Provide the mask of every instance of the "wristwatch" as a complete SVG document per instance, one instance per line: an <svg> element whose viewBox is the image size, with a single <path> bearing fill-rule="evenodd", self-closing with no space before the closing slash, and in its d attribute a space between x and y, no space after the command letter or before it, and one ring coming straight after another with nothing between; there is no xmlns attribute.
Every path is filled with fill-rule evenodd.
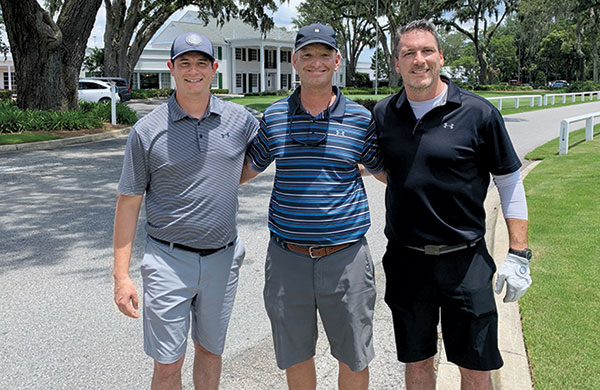
<svg viewBox="0 0 600 390"><path fill-rule="evenodd" d="M509 248L508 252L515 255L526 259L529 261L531 260L532 256L532 251L530 248L526 248L522 250L518 250L511 248Z"/></svg>

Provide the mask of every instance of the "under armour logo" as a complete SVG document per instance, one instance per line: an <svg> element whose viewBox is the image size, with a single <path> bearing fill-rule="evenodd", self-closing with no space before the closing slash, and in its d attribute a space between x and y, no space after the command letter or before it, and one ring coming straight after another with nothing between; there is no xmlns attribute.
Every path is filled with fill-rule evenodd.
<svg viewBox="0 0 600 390"><path fill-rule="evenodd" d="M336 130L336 135L339 136L345 136L345 131L340 130Z"/></svg>
<svg viewBox="0 0 600 390"><path fill-rule="evenodd" d="M221 136L224 140L227 136L228 139L230 137L230 133L228 132L226 133L221 133Z"/></svg>
<svg viewBox="0 0 600 390"><path fill-rule="evenodd" d="M448 128L453 129L454 127L454 123L449 123L445 122L444 124L443 122L443 127L446 128Z"/></svg>

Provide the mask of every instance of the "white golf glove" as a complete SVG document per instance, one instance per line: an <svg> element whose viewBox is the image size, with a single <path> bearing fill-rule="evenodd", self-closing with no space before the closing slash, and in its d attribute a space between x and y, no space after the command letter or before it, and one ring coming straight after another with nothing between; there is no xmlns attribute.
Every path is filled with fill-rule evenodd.
<svg viewBox="0 0 600 390"><path fill-rule="evenodd" d="M509 253L497 272L497 277L495 287L495 292L499 295L502 291L506 281L507 287L506 295L503 300L505 303L514 302L524 295L532 281L530 276L529 267L529 260L525 258Z"/></svg>

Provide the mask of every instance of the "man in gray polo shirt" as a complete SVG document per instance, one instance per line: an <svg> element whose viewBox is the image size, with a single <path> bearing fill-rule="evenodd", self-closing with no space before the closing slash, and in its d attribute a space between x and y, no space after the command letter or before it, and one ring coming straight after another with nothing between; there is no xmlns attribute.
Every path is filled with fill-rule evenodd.
<svg viewBox="0 0 600 390"><path fill-rule="evenodd" d="M181 373L191 321L195 352L193 380L196 388L218 389L221 369L221 356L236 289L239 271L245 252L243 244L237 237L236 221L238 206L238 187L246 150L256 133L259 123L243 107L217 98L210 94L210 85L218 67L210 40L201 34L187 33L175 38L171 48L171 59L167 64L176 83L176 91L168 101L136 123L128 138L118 190L119 195L116 207L114 233L114 299L120 311L129 317L138 318L138 295L128 271L140 208L145 194L147 239L141 267L144 293L143 306L144 350L155 361L151 389L181 388Z"/></svg>

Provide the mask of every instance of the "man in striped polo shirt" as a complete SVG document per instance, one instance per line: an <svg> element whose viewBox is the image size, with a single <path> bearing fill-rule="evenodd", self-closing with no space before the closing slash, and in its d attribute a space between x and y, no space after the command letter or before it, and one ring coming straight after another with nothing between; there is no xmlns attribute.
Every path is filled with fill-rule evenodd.
<svg viewBox="0 0 600 390"><path fill-rule="evenodd" d="M221 360L227 328L236 291L239 271L245 253L244 246L237 236L236 221L238 205L238 187L246 150L257 131L258 123L243 107L217 98L210 94L210 85L218 67L213 55L212 43L205 36L195 33L187 33L175 38L171 48L171 59L167 64L176 83L176 91L169 100L135 124L128 138L121 177L118 188L119 195L116 208L114 232L114 299L122 313L137 319L138 297L128 271L140 208L145 194L147 239L141 265L144 293L143 308L144 350L155 361L151 389L181 388L181 369L184 358L191 318L195 351L193 379L196 389L218 389L221 369Z"/></svg>
<svg viewBox="0 0 600 390"><path fill-rule="evenodd" d="M314 357L317 334L317 310L320 315L334 356L339 362L339 389L368 389L368 365L374 355L372 339L372 320L376 294L372 259L364 236L370 225L369 208L358 164L363 164L381 180L386 181L370 112L342 95L332 84L333 75L340 65L340 56L336 48L336 35L331 27L315 23L300 29L296 38L293 64L300 77L301 86L289 97L275 103L266 109L256 138L252 144L242 176L242 182L250 179L266 169L272 161L276 160L276 172L269 211L269 227L272 235L267 252L264 295L266 308L271 322L278 366L286 371L289 389L316 389Z"/></svg>

